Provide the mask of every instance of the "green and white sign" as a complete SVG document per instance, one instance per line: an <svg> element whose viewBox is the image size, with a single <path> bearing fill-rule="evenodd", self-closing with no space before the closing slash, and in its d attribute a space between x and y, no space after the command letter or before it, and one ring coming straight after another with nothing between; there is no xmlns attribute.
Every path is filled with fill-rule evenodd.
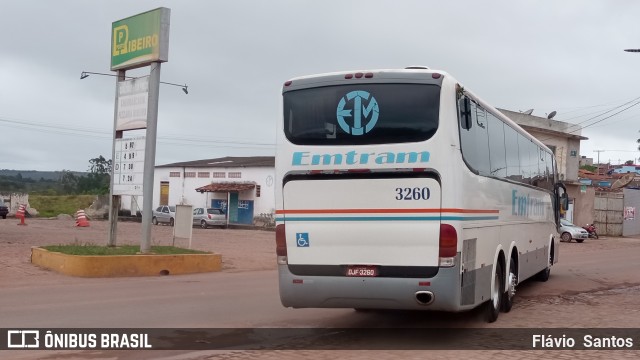
<svg viewBox="0 0 640 360"><path fill-rule="evenodd" d="M126 18L112 23L111 58L111 70L130 69L145 66L153 62L168 62L169 21L170 17L170 9L166 8L159 8L150 11Z"/></svg>

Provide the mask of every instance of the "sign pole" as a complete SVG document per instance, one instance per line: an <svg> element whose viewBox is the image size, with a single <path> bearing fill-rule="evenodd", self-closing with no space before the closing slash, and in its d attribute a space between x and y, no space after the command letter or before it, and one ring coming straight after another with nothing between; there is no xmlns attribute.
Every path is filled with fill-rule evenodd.
<svg viewBox="0 0 640 360"><path fill-rule="evenodd" d="M110 185L109 225L108 242L108 247L115 247L117 242L117 228L118 212L120 208L121 195L114 195L115 171L115 167L116 161L115 157L116 149L116 140L123 137L123 131L117 131L118 113L118 106L119 98L118 93L119 83L125 80L125 70L118 70L117 73L115 91L114 120L114 132L112 148L112 157Z"/></svg>
<svg viewBox="0 0 640 360"><path fill-rule="evenodd" d="M170 9L162 7L126 18L112 23L111 56L111 71L118 71L118 81L116 89L116 102L119 102L119 83L124 80L125 70L151 65L148 86L148 103L146 122L146 132L143 179L142 188L143 203L142 214L142 235L140 247L141 254L150 253L151 226L156 146L159 91L161 62L168 62L168 48L170 21ZM114 129L114 145L112 156L114 163L116 154L115 148L116 138L122 138L122 131L145 128L135 124L137 120L135 114L145 109L136 107L137 101L145 98L138 96L139 85L132 83L130 91L124 96L133 96L137 98L122 111L122 124L118 124L118 103L116 103L116 119ZM114 196L114 179L112 170L110 225L110 233L109 238L110 244L115 245L115 224L121 196ZM132 191L130 185L134 185L134 190L138 190L135 168L137 157L135 161L127 162L125 191ZM127 160L133 160L138 150L129 148L130 152ZM133 124L128 125L125 120L129 115L134 117L129 119ZM119 187L118 194L127 194L119 191L123 187ZM123 99L125 105L130 102ZM118 185L124 185L119 180ZM140 195L136 193L127 195Z"/></svg>
<svg viewBox="0 0 640 360"><path fill-rule="evenodd" d="M153 208L153 191L156 149L157 127L161 62L154 62L150 65L149 88L148 113L146 133L145 154L143 181L143 197L142 236L140 248L140 252L144 254L150 253L151 233L151 224Z"/></svg>

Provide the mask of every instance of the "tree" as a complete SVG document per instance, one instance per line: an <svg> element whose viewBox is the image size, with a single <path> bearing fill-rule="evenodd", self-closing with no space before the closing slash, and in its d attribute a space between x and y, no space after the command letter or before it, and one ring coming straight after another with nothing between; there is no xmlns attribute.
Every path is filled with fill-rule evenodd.
<svg viewBox="0 0 640 360"><path fill-rule="evenodd" d="M627 160L624 165L634 165L634 160Z"/></svg>
<svg viewBox="0 0 640 360"><path fill-rule="evenodd" d="M109 193L112 160L106 160L101 154L100 156L89 160L90 164L89 169L90 173L79 182L80 191L84 193L105 194Z"/></svg>
<svg viewBox="0 0 640 360"><path fill-rule="evenodd" d="M109 193L111 168L112 160L106 160L102 155L89 160L89 171L88 175L78 176L67 170L63 170L60 182L65 193L70 194L94 194L101 195Z"/></svg>
<svg viewBox="0 0 640 360"><path fill-rule="evenodd" d="M98 174L105 174L110 175L111 173L112 160L106 160L101 154L99 157L95 158L89 160L90 164L90 168L89 169L91 173Z"/></svg>
<svg viewBox="0 0 640 360"><path fill-rule="evenodd" d="M62 175L60 181L64 192L68 194L74 194L78 192L78 184L79 178L70 171L68 170L62 170Z"/></svg>

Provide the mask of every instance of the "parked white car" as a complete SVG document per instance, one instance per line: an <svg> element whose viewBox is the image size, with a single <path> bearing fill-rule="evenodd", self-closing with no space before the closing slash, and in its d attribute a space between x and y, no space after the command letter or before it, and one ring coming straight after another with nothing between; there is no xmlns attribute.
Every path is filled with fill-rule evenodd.
<svg viewBox="0 0 640 360"><path fill-rule="evenodd" d="M203 228L207 228L210 226L219 226L224 227L227 225L226 216L224 212L220 209L216 208L195 208L193 211L193 225L198 225Z"/></svg>
<svg viewBox="0 0 640 360"><path fill-rule="evenodd" d="M585 229L574 224L564 219L560 219L561 225L560 229L561 237L561 241L569 242L574 238L578 243L582 243L586 239L588 238L588 233Z"/></svg>
<svg viewBox="0 0 640 360"><path fill-rule="evenodd" d="M176 208L173 206L162 205L153 210L152 221L153 225L157 225L160 223L167 223L171 226L173 226L175 221L175 214Z"/></svg>

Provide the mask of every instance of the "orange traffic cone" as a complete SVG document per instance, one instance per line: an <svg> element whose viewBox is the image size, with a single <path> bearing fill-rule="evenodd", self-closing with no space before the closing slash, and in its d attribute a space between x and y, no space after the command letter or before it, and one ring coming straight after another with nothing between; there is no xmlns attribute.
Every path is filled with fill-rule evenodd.
<svg viewBox="0 0 640 360"><path fill-rule="evenodd" d="M26 206L24 205L20 205L18 210L16 213L16 217L20 219L20 223L17 224L19 225L27 225L25 222L25 216L26 210L25 212Z"/></svg>
<svg viewBox="0 0 640 360"><path fill-rule="evenodd" d="M86 227L90 226L85 213L84 210L78 210L75 215L76 219L76 221L75 226L80 227Z"/></svg>

